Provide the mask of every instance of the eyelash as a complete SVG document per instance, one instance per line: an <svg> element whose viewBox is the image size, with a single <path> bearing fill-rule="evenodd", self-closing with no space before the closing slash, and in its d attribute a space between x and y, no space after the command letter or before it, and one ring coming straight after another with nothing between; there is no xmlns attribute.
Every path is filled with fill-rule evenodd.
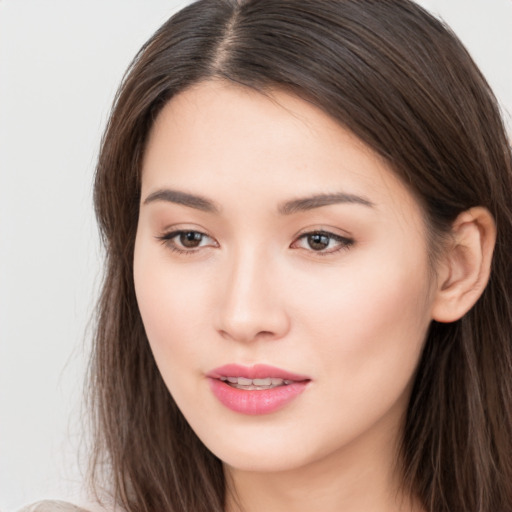
<svg viewBox="0 0 512 512"><path fill-rule="evenodd" d="M293 249L302 247L293 247L299 242L315 236L328 238L327 243L334 241L339 245L333 249L325 250L326 249L314 250L310 245L310 249L301 248L320 256L327 256L338 252L342 250L348 250L354 244L354 240L349 238L345 237L323 230L317 230L308 232L302 234L295 239L290 246ZM183 248L177 245L174 239L186 235L192 235L197 239L198 234L201 238L200 243L206 238L213 239L204 233L196 230L176 230L156 237L164 245L172 251L179 254L190 255L196 253L201 246L189 248Z"/></svg>
<svg viewBox="0 0 512 512"><path fill-rule="evenodd" d="M306 250L310 251L316 255L323 256L327 256L338 252L342 250L348 250L354 244L354 240L350 238L344 237L340 235L335 234L328 231L320 230L316 230L301 234L291 245L292 246L296 244L301 240L308 240L308 238L316 236L323 237L327 238L329 245L332 240L339 244L333 249L325 250L326 249L319 250L315 250L311 248Z"/></svg>

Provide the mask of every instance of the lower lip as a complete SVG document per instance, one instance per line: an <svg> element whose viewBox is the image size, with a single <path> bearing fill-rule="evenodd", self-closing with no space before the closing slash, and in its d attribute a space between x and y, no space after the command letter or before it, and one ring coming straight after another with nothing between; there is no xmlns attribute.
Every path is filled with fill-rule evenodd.
<svg viewBox="0 0 512 512"><path fill-rule="evenodd" d="M284 407L301 393L304 391L309 381L294 382L290 384L262 390L244 390L233 387L218 379L213 378L209 378L211 388L213 393L220 402L232 411L248 415L260 415L272 413Z"/></svg>

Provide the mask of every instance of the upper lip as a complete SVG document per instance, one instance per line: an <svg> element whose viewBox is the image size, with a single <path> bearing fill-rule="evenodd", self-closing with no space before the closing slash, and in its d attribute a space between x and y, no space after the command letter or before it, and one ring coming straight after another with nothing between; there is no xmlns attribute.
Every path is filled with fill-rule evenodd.
<svg viewBox="0 0 512 512"><path fill-rule="evenodd" d="M293 373L280 368L264 364L258 364L251 366L245 366L237 364L227 364L214 369L206 374L207 377L212 378L219 379L223 377L243 377L249 379L277 378L285 380L300 382L301 381L312 380L307 376Z"/></svg>

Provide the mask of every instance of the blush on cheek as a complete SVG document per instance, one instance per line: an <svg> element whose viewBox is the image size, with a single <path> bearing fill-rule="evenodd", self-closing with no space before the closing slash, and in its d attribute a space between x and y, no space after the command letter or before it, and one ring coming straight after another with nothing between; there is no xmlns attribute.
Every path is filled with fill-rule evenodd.
<svg viewBox="0 0 512 512"><path fill-rule="evenodd" d="M311 327L312 335L323 342L315 350L324 350L333 355L332 362L334 366L343 367L348 374L363 376L362 381L371 373L375 376L394 368L398 371L402 361L407 372L416 365L430 320L425 311L425 297L424 282L419 280L419 276L397 270L380 276L375 276L367 272L360 277L356 276L349 282L342 283L330 288L338 291L328 294L309 295L301 307L315 320ZM376 285L376 280L380 280L380 284Z"/></svg>
<svg viewBox="0 0 512 512"><path fill-rule="evenodd" d="M139 309L147 336L156 360L163 374L165 366L177 359L194 357L194 351L197 347L197 341L205 338L204 325L204 315L199 311L203 303L197 298L200 291L201 285L191 286L191 282L175 271L170 271L167 265L163 268L154 263L150 265L135 265L134 273L135 287ZM196 363L192 359L191 368ZM193 339L196 343L189 343Z"/></svg>

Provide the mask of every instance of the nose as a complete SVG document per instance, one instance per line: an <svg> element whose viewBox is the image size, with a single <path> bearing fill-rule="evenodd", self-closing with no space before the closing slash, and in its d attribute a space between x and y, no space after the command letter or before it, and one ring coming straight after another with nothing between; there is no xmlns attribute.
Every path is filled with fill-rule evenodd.
<svg viewBox="0 0 512 512"><path fill-rule="evenodd" d="M280 279L278 279L276 265L267 257L255 250L248 250L226 263L221 294L217 307L216 324L217 331L225 338L241 342L248 342L259 339L278 339L284 337L290 327L290 320L287 314L283 298L284 294Z"/></svg>

